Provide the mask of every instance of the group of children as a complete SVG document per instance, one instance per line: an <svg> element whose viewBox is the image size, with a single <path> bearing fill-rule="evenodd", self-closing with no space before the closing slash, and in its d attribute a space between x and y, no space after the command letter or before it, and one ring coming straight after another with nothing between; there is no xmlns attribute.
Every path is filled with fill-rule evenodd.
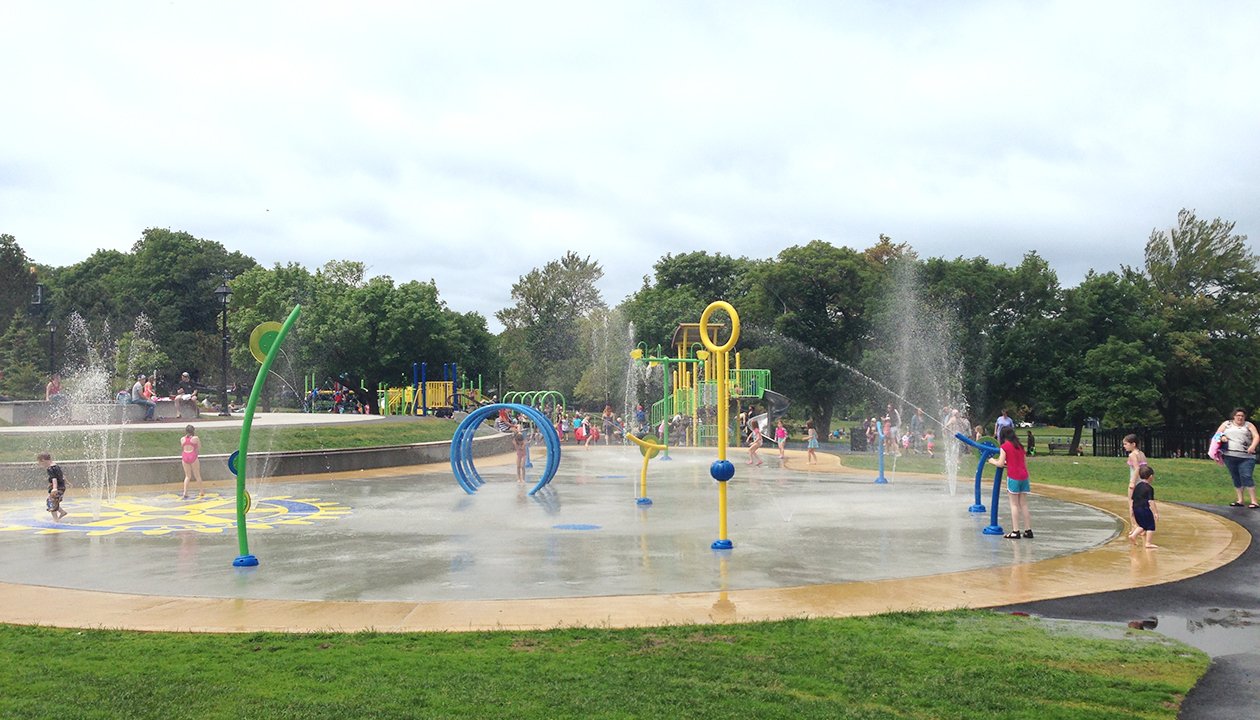
<svg viewBox="0 0 1260 720"><path fill-rule="evenodd" d="M68 487L63 470L55 461L50 452L39 452L36 456L37 466L46 471L48 484L46 508L55 522L61 522L69 513L61 507ZM184 472L183 488L181 499L189 499L189 483L194 480L197 484L197 497L204 495L199 461L200 439L196 436L194 425L186 425L185 434L181 439L181 462Z"/></svg>
<svg viewBox="0 0 1260 720"><path fill-rule="evenodd" d="M746 422L747 437L746 442L749 448L749 459L746 464L758 466L764 465L764 461L758 456L757 451L762 447L764 436L760 425L759 416L749 416ZM817 452L819 445L818 436L813 420L809 420L806 424L807 456L807 464L817 464ZM773 437L779 452L779 457L781 461L786 459L785 448L788 437L788 431L782 419L777 419L773 433Z"/></svg>
<svg viewBox="0 0 1260 720"><path fill-rule="evenodd" d="M1129 477L1128 494L1132 530L1126 535L1131 543L1142 542L1145 548L1157 548L1154 539L1158 514L1153 483L1155 472L1138 446L1140 441L1135 434L1128 434L1122 442L1128 455ZM1006 469L1012 528L1004 537L1014 539L1034 537L1027 500L1030 488L1025 449L1018 439L1013 427L1001 427L999 456L989 459L989 463Z"/></svg>

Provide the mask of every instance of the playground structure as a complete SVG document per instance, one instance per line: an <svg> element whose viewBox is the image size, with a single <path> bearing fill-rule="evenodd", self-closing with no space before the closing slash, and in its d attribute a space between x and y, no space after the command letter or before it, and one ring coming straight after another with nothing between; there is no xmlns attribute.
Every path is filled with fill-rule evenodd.
<svg viewBox="0 0 1260 720"><path fill-rule="evenodd" d="M542 411L554 413L556 410L568 407L567 402L563 394L554 390L532 390L528 391L510 391L505 393L502 399L503 403L514 403L528 406Z"/></svg>
<svg viewBox="0 0 1260 720"><path fill-rule="evenodd" d="M647 414L649 429L661 428L661 442L667 446L662 459L667 459L672 433L681 432L682 436L673 438L672 445L717 446L721 437L730 438L730 422L719 422L719 412L725 410L718 398L720 379L725 379L730 398L750 404L765 404L766 412L755 417L763 434L773 421L785 413L789 404L787 398L771 390L771 372L767 369L742 369L740 354L734 351L734 368L718 369L715 354L716 336L725 326L721 323L679 323L671 340L668 353L661 344L652 349L641 341L631 353L631 359L646 369L663 368L662 399L651 404ZM678 428L671 427L674 417L683 420ZM735 429L737 440L741 429Z"/></svg>
<svg viewBox="0 0 1260 720"><path fill-rule="evenodd" d="M467 411L487 404L482 392L482 380L479 375L475 384L469 379L459 375L457 363L442 363L442 380L429 380L428 375L428 362L412 363L412 381L410 385L394 387L382 382L377 389L378 404L381 415L405 415L451 417L455 411Z"/></svg>
<svg viewBox="0 0 1260 720"><path fill-rule="evenodd" d="M349 409L356 412L358 406L367 396L368 390L362 387L356 388L342 381L344 377L331 382L331 386L321 386L314 371L304 377L303 412L314 413L324 412L333 413L344 413Z"/></svg>

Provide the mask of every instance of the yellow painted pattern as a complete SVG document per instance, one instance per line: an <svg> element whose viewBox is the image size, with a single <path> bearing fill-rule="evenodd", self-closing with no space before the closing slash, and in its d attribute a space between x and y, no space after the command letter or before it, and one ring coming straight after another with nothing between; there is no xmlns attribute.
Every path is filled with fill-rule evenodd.
<svg viewBox="0 0 1260 720"><path fill-rule="evenodd" d="M112 501L103 501L97 511L90 501L77 501L63 506L71 513L61 522L53 522L40 502L0 506L0 532L33 532L37 534L80 534L93 537L129 532L147 535L164 535L174 532L187 531L206 534L217 534L234 529L236 525L236 500L234 496L210 493L191 500L180 500L178 495L164 494L149 496L119 496ZM336 502L321 501L317 498L294 498L290 496L274 496L256 500L247 522L248 530L267 530L286 525L310 525L320 521L338 518L351 512L351 508Z"/></svg>

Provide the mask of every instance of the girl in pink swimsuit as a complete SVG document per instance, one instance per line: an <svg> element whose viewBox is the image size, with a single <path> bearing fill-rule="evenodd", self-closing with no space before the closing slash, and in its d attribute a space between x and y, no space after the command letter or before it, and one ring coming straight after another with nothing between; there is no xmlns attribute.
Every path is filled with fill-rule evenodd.
<svg viewBox="0 0 1260 720"><path fill-rule="evenodd" d="M200 440L195 434L194 425L186 425L185 436L181 438L181 457L184 473L183 491L180 499L188 499L188 487L190 479L196 479L199 498L203 495L199 459Z"/></svg>

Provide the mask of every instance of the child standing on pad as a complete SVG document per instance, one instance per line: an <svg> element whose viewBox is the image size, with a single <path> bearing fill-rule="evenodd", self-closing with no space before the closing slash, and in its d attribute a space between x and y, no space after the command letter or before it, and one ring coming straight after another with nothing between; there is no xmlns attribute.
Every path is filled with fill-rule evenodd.
<svg viewBox="0 0 1260 720"><path fill-rule="evenodd" d="M1132 492L1132 512L1136 525L1128 537L1132 543L1144 536L1144 548L1157 548L1153 541L1158 513L1154 499L1155 494L1152 483L1154 475L1154 469L1149 465L1144 464L1138 470L1138 480Z"/></svg>
<svg viewBox="0 0 1260 720"><path fill-rule="evenodd" d="M785 459L785 445L788 437L788 433L782 419L776 421L775 436L775 441L778 448L780 461Z"/></svg>
<svg viewBox="0 0 1260 720"><path fill-rule="evenodd" d="M203 488L199 462L200 439L195 435L195 428L191 424L186 426L185 435L181 439L181 459L184 472L183 490L180 500L188 499L188 487L190 479L196 479L199 498L203 495Z"/></svg>
<svg viewBox="0 0 1260 720"><path fill-rule="evenodd" d="M60 507L66 488L66 483L62 469L53 461L50 453L46 452L37 453L37 464L47 472L49 486L46 507L47 511L51 513L54 520L58 522L69 514Z"/></svg>
<svg viewBox="0 0 1260 720"><path fill-rule="evenodd" d="M807 464L816 464L817 460L816 451L819 446L818 436L813 419L807 421L806 425L807 431Z"/></svg>
<svg viewBox="0 0 1260 720"><path fill-rule="evenodd" d="M519 424L512 425L512 441L516 459L516 478L518 483L524 483L528 448L524 434Z"/></svg>
<svg viewBox="0 0 1260 720"><path fill-rule="evenodd" d="M1033 538L1027 501L1030 490L1029 474L1027 469L1024 449L1012 427L1004 427L1001 432L1000 441L1000 452L998 458L990 458L988 462L998 467L1005 468L1007 475L1007 486L1012 519L1012 531L1003 536L1008 539ZM1024 531L1020 532L1021 518Z"/></svg>

